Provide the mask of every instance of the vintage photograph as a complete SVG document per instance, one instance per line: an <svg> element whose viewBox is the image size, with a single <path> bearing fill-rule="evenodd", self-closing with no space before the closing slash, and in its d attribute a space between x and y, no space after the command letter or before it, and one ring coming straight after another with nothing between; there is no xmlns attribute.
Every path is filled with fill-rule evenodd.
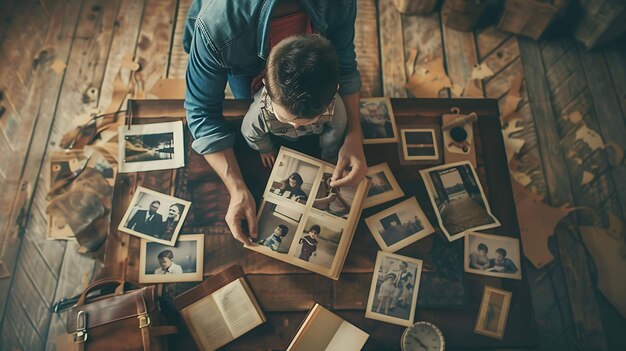
<svg viewBox="0 0 626 351"><path fill-rule="evenodd" d="M285 152L282 158L278 159L273 169L269 183L270 188L269 192L283 199L287 199L302 204L306 204L308 199L312 197L311 192L320 168L320 166L315 165L300 159L296 153L289 152Z"/></svg>
<svg viewBox="0 0 626 351"><path fill-rule="evenodd" d="M336 217L347 219L352 208L352 204L355 198L357 187L331 187L330 185L332 174L325 172L323 174L318 187L317 194L313 202L313 208Z"/></svg>
<svg viewBox="0 0 626 351"><path fill-rule="evenodd" d="M294 257L300 260L328 269L332 267L343 232L343 225L332 221L325 220L318 216L310 215L301 233L298 233Z"/></svg>
<svg viewBox="0 0 626 351"><path fill-rule="evenodd" d="M421 260L394 254L379 251L377 257L376 261L366 309L366 318L374 319L407 327L413 324L420 279L423 265Z"/></svg>
<svg viewBox="0 0 626 351"><path fill-rule="evenodd" d="M500 223L492 214L483 190L473 167L469 162L465 161L431 168L419 171L424 182L430 199L441 228L451 242L462 237L468 232L498 227Z"/></svg>
<svg viewBox="0 0 626 351"><path fill-rule="evenodd" d="M390 99L385 97L380 98L362 98L359 103L360 117L363 134L363 144L389 143L397 142L398 138L396 134L396 125L395 120L391 106Z"/></svg>
<svg viewBox="0 0 626 351"><path fill-rule="evenodd" d="M433 233L435 230L429 222L414 196L381 212L366 218L365 221L371 233L383 251L394 252Z"/></svg>
<svg viewBox="0 0 626 351"><path fill-rule="evenodd" d="M270 250L274 252L284 254L288 253L296 233L300 221L302 217L302 212L298 210L294 210L293 207L282 205L267 201L259 212L258 219L258 236L256 241L261 249Z"/></svg>
<svg viewBox="0 0 626 351"><path fill-rule="evenodd" d="M188 234L181 235L173 247L142 239L141 243L140 256L139 283L158 283L202 281L203 277L204 234Z"/></svg>
<svg viewBox="0 0 626 351"><path fill-rule="evenodd" d="M364 203L364 208L369 208L404 196L404 193L400 187L387 163L382 163L369 168L367 175L371 182L367 197Z"/></svg>
<svg viewBox="0 0 626 351"><path fill-rule="evenodd" d="M409 129L400 129L400 133L401 137L403 154L402 157L406 160L439 160L439 154L438 143L436 137L436 133L434 129L422 128L417 129L413 128Z"/></svg>
<svg viewBox="0 0 626 351"><path fill-rule="evenodd" d="M139 125L132 125L129 130L128 126L121 126L118 128L119 134L118 151L119 149L119 172L123 173L180 168L184 166L185 152L184 147L183 126L182 121Z"/></svg>
<svg viewBox="0 0 626 351"><path fill-rule="evenodd" d="M152 241L164 244L170 246L174 246L180 230L191 205L191 202L161 193L139 186L136 191L126 212L118 228L118 230Z"/></svg>
<svg viewBox="0 0 626 351"><path fill-rule="evenodd" d="M489 286L485 286L479 311L474 331L476 333L498 339L502 339L504 334L507 319L512 297L512 293L504 290L494 288Z"/></svg>
<svg viewBox="0 0 626 351"><path fill-rule="evenodd" d="M464 264L465 272L504 278L518 279L522 279L521 268L521 257L519 243L519 239L502 236L468 232L465 237L465 251Z"/></svg>

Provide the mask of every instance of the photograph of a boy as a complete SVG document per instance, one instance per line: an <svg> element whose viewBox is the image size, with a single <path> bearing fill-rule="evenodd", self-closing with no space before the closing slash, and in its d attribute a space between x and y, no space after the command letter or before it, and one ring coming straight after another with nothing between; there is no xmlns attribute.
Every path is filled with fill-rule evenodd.
<svg viewBox="0 0 626 351"><path fill-rule="evenodd" d="M283 238L287 235L289 231L288 227L280 223L274 230L270 236L259 242L264 246L268 247L274 251L278 250L281 244Z"/></svg>
<svg viewBox="0 0 626 351"><path fill-rule="evenodd" d="M513 273L517 273L518 269L515 263L511 259L507 258L507 252L504 248L499 248L495 250L496 253L496 257L490 260L490 267L489 271L491 272L508 273L512 274Z"/></svg>
<svg viewBox="0 0 626 351"><path fill-rule="evenodd" d="M379 304L374 303L371 307L372 312L380 313L389 316L406 320L410 318L411 310L414 306L412 306L412 296L417 270L416 266L405 261L393 258L385 257L378 269L378 279L375 292L374 302L379 301ZM378 310L381 305L384 311ZM393 280L389 279L393 276Z"/></svg>
<svg viewBox="0 0 626 351"><path fill-rule="evenodd" d="M312 225L305 235L299 240L299 244L301 245L300 250L299 259L306 261L309 261L311 255L316 255L317 245L318 243L317 238L320 233L321 229L319 225Z"/></svg>
<svg viewBox="0 0 626 351"><path fill-rule="evenodd" d="M154 270L154 274L182 274L183 272L182 267L174 262L174 256L172 250L164 250L159 253L158 256L160 267Z"/></svg>
<svg viewBox="0 0 626 351"><path fill-rule="evenodd" d="M307 202L316 177L318 173L319 167L308 163L300 159L287 155L281 157L272 175L273 178L271 182L270 191L272 194L304 204Z"/></svg>
<svg viewBox="0 0 626 351"><path fill-rule="evenodd" d="M309 217L297 243L297 247L294 256L299 259L322 267L330 269L334 260L343 231L343 229L339 226L336 227L331 224L325 222L321 219L314 217Z"/></svg>
<svg viewBox="0 0 626 351"><path fill-rule="evenodd" d="M466 254L465 261L465 271L472 273L506 278L521 279L521 275L520 266L521 262L518 239L502 236L477 233L468 233L465 240L465 250Z"/></svg>
<svg viewBox="0 0 626 351"><path fill-rule="evenodd" d="M181 241L179 240L174 248L159 243L151 242L147 242L146 247L145 266L145 270L144 274L149 275L176 275L186 273L195 273L197 261L197 241Z"/></svg>
<svg viewBox="0 0 626 351"><path fill-rule="evenodd" d="M469 263L470 268L484 270L490 268L491 264L491 260L488 256L488 252L489 250L487 245L483 243L479 243L477 248L477 252L472 252L468 255L470 255L470 265Z"/></svg>
<svg viewBox="0 0 626 351"><path fill-rule="evenodd" d="M360 112L363 135L364 139L385 139L394 137L393 127L387 105L385 101L360 101Z"/></svg>
<svg viewBox="0 0 626 351"><path fill-rule="evenodd" d="M250 147L259 152L264 166L272 167L276 160L277 149L272 141L270 134L293 141L305 135L320 135L321 157L328 162L336 163L338 152L343 143L347 120L346 109L338 94L339 84L339 62L337 54L331 42L320 35L315 34L306 36L296 35L284 39L270 50L267 66L267 75L262 79L263 85L253 92L254 100L244 118L241 129L244 138ZM292 92L305 90L307 94L296 94Z"/></svg>
<svg viewBox="0 0 626 351"><path fill-rule="evenodd" d="M378 296L379 301L378 306L376 309L376 312L381 313L388 314L390 305L396 290L395 285L396 276L394 273L390 273L385 276L384 282L381 285L379 289Z"/></svg>
<svg viewBox="0 0 626 351"><path fill-rule="evenodd" d="M275 252L284 254L288 252L294 239L295 233L303 213L287 206L281 206L268 201L261 210L258 220L258 235L257 242L261 247L266 247Z"/></svg>
<svg viewBox="0 0 626 351"><path fill-rule="evenodd" d="M341 188L337 187L333 188L330 185L332 174L330 173L324 173L318 189L317 195L313 202L313 207L326 212L334 216L347 218L351 208L356 192L356 188L352 187L347 187Z"/></svg>

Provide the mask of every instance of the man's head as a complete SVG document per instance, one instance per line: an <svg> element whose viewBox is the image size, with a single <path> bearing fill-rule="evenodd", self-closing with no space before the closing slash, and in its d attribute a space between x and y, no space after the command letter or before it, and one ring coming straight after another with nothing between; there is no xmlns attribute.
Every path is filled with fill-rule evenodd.
<svg viewBox="0 0 626 351"><path fill-rule="evenodd" d="M158 201L153 201L150 205L149 209L149 213L152 214L156 213L160 206L160 202Z"/></svg>
<svg viewBox="0 0 626 351"><path fill-rule="evenodd" d="M499 264L500 263L503 261L507 254L506 250L502 248L498 248L497 250L496 248L496 252L498 256L497 255L496 260Z"/></svg>
<svg viewBox="0 0 626 351"><path fill-rule="evenodd" d="M165 250L161 252L160 252L158 256L159 263L163 269L166 269L171 266L173 258L173 252L170 250Z"/></svg>
<svg viewBox="0 0 626 351"><path fill-rule="evenodd" d="M404 271L402 272L406 271L407 267L408 267L408 263L404 261L403 260L400 264L400 267L401 271Z"/></svg>
<svg viewBox="0 0 626 351"><path fill-rule="evenodd" d="M273 105L276 116L281 122L292 124L294 127L314 123L317 119L330 105L338 88L339 68L339 61L335 50L330 41L317 34L308 34L289 37L281 41L271 50L268 61L267 68L266 88Z"/></svg>

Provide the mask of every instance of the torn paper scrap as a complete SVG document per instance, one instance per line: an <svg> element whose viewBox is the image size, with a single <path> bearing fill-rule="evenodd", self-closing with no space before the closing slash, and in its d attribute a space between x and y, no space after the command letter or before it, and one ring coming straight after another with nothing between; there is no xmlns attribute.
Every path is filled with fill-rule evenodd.
<svg viewBox="0 0 626 351"><path fill-rule="evenodd" d="M575 137L577 140L581 140L586 143L590 147L592 152L598 149L604 148L604 143L601 136L595 131L587 127L584 123L576 132Z"/></svg>
<svg viewBox="0 0 626 351"><path fill-rule="evenodd" d="M480 80L493 76L493 71L488 67L486 63L483 63L479 65L478 64L474 66L474 67L471 74L471 79L476 79Z"/></svg>
<svg viewBox="0 0 626 351"><path fill-rule="evenodd" d="M594 178L594 174L590 172L586 171L583 171L582 179L581 181L581 185L585 185L590 183Z"/></svg>
<svg viewBox="0 0 626 351"><path fill-rule="evenodd" d="M64 62L57 59L50 65L50 68L58 74L61 74L65 69L67 67L65 63Z"/></svg>

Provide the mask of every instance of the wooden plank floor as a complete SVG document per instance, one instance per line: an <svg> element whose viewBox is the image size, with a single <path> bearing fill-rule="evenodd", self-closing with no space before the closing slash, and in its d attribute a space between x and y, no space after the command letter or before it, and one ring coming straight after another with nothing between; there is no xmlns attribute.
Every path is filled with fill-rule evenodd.
<svg viewBox="0 0 626 351"><path fill-rule="evenodd" d="M185 78L186 60L181 41L184 22L191 0L0 0L0 105L6 109L0 120L0 257L12 275L0 280L0 350L55 350L50 341L65 329L64 316L52 315L47 308L54 300L80 292L99 268L95 261L77 254L77 244L46 240L45 195L48 189L47 167L49 151L56 149L61 135L71 127L75 118L94 108L106 110L114 99L113 83L118 75L125 57L133 57L143 67L138 77L145 94L161 78ZM583 124L601 135L605 144L613 143L626 150L626 47L613 46L591 53L568 37L560 37L535 42L502 32L492 25L469 33L455 31L443 25L446 14L437 12L427 16L406 16L396 12L391 1L359 0L355 39L358 63L363 82L362 96L413 96L404 86L413 69L405 61L416 48L418 65L436 57L442 57L448 75L455 84L465 87L475 64L485 64L495 73L478 84L484 96L499 99L503 103L512 76L522 74L524 78L517 118L524 129L514 136L526 140L519 159L522 169L532 180L530 187L556 206L568 203L593 208L607 225L609 212L626 220L626 165L611 166L604 150L592 150L574 137ZM560 228L551 244L556 260L541 269L527 267L542 349L624 349L626 336L615 333L625 324L593 287L589 261L576 231ZM566 116L579 111L583 120L573 124ZM456 97L454 90L443 89L440 97ZM583 174L592 174L591 180L582 185ZM98 92L95 97L85 93L92 87ZM589 216L581 215L578 220L589 223Z"/></svg>

